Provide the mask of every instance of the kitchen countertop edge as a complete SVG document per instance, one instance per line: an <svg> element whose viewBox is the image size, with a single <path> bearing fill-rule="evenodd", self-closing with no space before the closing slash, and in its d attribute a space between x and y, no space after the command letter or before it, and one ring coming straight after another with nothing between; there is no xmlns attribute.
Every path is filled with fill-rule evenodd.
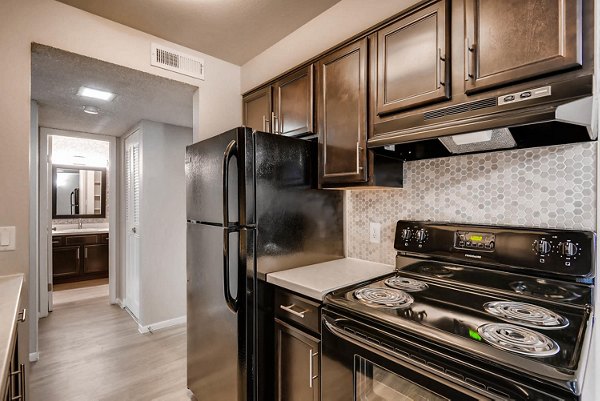
<svg viewBox="0 0 600 401"><path fill-rule="evenodd" d="M0 395L4 394L6 390L6 381L2 378L5 378L10 367L11 348L15 340L17 321L17 316L24 279L24 274L15 274L13 275L0 276L0 287L4 291L0 291L0 328Z"/></svg>
<svg viewBox="0 0 600 401"><path fill-rule="evenodd" d="M352 258L343 258L330 261L267 274L267 282L277 286L297 293L318 301L322 302L326 294L335 290L388 274L393 273L395 269L395 266ZM343 278L343 273L347 273L347 278Z"/></svg>

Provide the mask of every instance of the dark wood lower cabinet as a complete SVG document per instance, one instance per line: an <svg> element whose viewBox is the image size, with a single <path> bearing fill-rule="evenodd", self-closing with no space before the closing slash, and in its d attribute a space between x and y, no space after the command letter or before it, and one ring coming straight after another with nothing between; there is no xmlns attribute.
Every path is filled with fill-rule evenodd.
<svg viewBox="0 0 600 401"><path fill-rule="evenodd" d="M320 343L319 339L276 318L275 323L276 337L276 401L318 401L320 397L320 355L319 351Z"/></svg>
<svg viewBox="0 0 600 401"><path fill-rule="evenodd" d="M108 238L108 234L92 234L88 235L74 235L54 236L52 253L53 283L55 284L108 277L109 253Z"/></svg>

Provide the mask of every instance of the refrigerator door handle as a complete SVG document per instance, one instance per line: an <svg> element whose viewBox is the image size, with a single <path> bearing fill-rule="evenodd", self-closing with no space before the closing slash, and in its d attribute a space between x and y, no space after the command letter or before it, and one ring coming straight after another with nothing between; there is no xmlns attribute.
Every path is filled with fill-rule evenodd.
<svg viewBox="0 0 600 401"><path fill-rule="evenodd" d="M231 233L236 231L236 229L230 227L228 208L229 206L228 202L229 196L228 186L229 168L229 164L232 157L237 157L237 145L235 140L232 140L227 146L224 153L222 170L223 190L223 276L224 296L228 307L232 312L237 313L239 306L238 300L231 295L229 281L230 283L229 266L229 236Z"/></svg>

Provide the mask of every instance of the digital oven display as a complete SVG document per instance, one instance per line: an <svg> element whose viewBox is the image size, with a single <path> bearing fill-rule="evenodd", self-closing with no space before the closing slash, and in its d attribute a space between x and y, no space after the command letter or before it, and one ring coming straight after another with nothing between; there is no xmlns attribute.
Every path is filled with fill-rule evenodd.
<svg viewBox="0 0 600 401"><path fill-rule="evenodd" d="M496 242L495 234L491 233L477 232L457 231L455 235L455 248L464 249L474 250L489 251L493 251L495 246L495 240Z"/></svg>

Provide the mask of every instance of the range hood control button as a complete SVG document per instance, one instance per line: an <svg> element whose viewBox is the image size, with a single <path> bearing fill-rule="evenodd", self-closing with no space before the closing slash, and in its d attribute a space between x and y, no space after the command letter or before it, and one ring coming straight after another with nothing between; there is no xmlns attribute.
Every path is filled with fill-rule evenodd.
<svg viewBox="0 0 600 401"><path fill-rule="evenodd" d="M532 95L533 94L529 91L525 91L527 92L523 92L520 94L520 98L524 99L527 98L531 97Z"/></svg>
<svg viewBox="0 0 600 401"><path fill-rule="evenodd" d="M510 102L515 100L515 96L513 95L508 95L503 98L504 102Z"/></svg>
<svg viewBox="0 0 600 401"><path fill-rule="evenodd" d="M545 255L551 252L551 245L548 241L544 240L539 240L537 243L536 248L540 256L541 255Z"/></svg>

